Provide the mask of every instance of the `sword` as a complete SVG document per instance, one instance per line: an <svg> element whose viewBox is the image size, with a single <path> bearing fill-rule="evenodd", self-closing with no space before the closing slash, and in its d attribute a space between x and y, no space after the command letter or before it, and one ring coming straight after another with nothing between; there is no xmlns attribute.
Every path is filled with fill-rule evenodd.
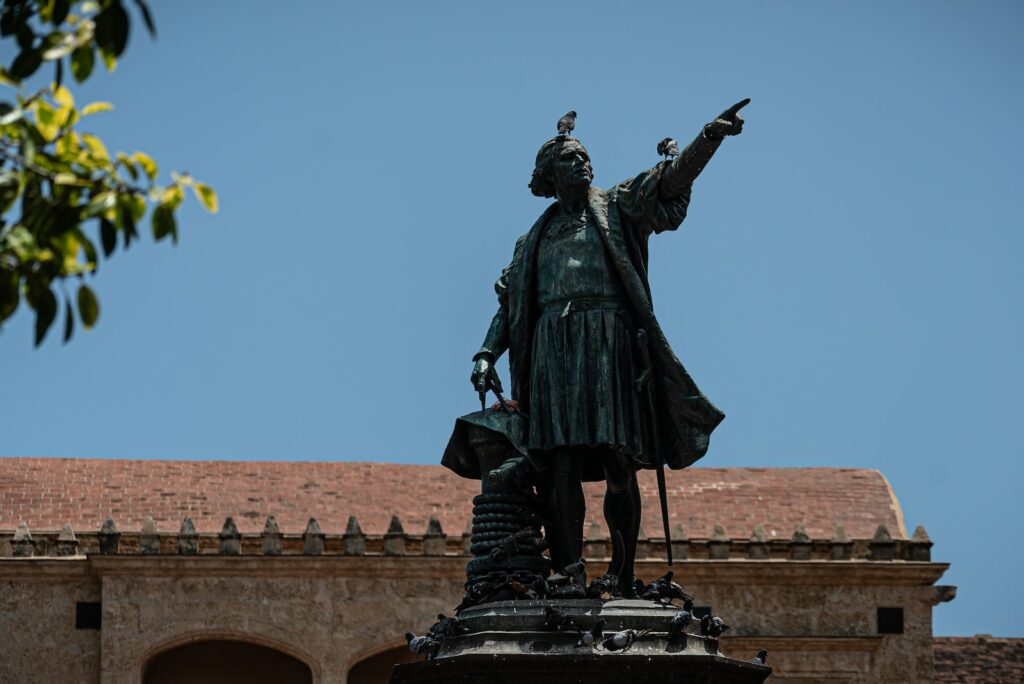
<svg viewBox="0 0 1024 684"><path fill-rule="evenodd" d="M652 384L653 376L653 367L648 346L647 332L640 328L637 332L637 340L643 369L635 382L635 390L639 392L644 391L646 396L651 448L654 458L661 458L660 438L655 411L654 389ZM666 542L667 564L673 566L673 560L667 503L667 490L663 463L658 463L656 468L659 497L661 509L663 528Z"/></svg>

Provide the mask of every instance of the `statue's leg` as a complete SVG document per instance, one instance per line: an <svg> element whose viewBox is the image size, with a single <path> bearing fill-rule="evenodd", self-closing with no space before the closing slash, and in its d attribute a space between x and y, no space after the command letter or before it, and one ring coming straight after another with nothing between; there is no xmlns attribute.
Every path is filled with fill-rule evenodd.
<svg viewBox="0 0 1024 684"><path fill-rule="evenodd" d="M551 453L550 468L548 474L548 500L550 523L547 533L553 569L557 572L582 558L583 527L585 516L585 501L582 485L584 455L579 449L561 448Z"/></svg>
<svg viewBox="0 0 1024 684"><path fill-rule="evenodd" d="M620 590L627 596L631 596L633 592L634 565L640 521L640 499L635 467L629 457L615 450L610 450L604 455L603 462L607 486L604 504L604 513L611 537L614 541L617 535L621 537L622 544L613 544L613 552L608 572L618 575Z"/></svg>

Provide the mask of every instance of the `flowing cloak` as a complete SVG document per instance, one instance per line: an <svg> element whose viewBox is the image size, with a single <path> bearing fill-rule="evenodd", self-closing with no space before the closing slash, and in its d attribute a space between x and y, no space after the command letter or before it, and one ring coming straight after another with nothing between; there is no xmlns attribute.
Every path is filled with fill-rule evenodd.
<svg viewBox="0 0 1024 684"><path fill-rule="evenodd" d="M659 197L659 180L671 162L662 162L653 168L606 191L591 186L588 200L589 210L615 270L621 280L637 327L646 329L653 370L654 412L653 423L660 439L647 441L640 465L654 469L664 464L676 470L690 465L706 453L711 433L725 416L701 392L670 346L654 314L647 273L648 259L648 240L651 234L676 229L685 217L690 197L690 187L669 201ZM497 357L508 349L511 380L511 396L519 401L521 409L529 415L532 340L539 313L536 290L536 259L538 247L546 225L558 208L557 201L545 211L529 231L517 241L512 260L495 285L500 305L480 351ZM653 443L659 444L661 453L651 453Z"/></svg>

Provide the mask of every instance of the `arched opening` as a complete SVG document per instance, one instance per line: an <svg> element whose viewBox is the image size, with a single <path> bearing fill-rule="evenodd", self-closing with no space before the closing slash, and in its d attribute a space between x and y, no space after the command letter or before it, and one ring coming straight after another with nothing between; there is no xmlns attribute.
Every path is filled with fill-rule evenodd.
<svg viewBox="0 0 1024 684"><path fill-rule="evenodd" d="M347 679L347 684L386 684L390 679L394 665L411 661L416 658L409 650L407 646L403 644L372 655L358 662L350 668Z"/></svg>
<svg viewBox="0 0 1024 684"><path fill-rule="evenodd" d="M265 646L241 641L215 639L190 642L158 653L147 662L143 670L142 684L249 684L263 682L278 684L312 684L313 676L309 666L293 656Z"/></svg>

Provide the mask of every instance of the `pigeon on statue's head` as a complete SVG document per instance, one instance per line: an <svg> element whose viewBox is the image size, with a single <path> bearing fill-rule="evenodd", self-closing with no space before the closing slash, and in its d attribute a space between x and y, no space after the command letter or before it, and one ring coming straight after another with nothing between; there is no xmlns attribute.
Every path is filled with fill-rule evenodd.
<svg viewBox="0 0 1024 684"><path fill-rule="evenodd" d="M557 127L557 132L559 136L567 136L574 130L575 124L575 120L577 115L575 111L570 111L558 120Z"/></svg>

